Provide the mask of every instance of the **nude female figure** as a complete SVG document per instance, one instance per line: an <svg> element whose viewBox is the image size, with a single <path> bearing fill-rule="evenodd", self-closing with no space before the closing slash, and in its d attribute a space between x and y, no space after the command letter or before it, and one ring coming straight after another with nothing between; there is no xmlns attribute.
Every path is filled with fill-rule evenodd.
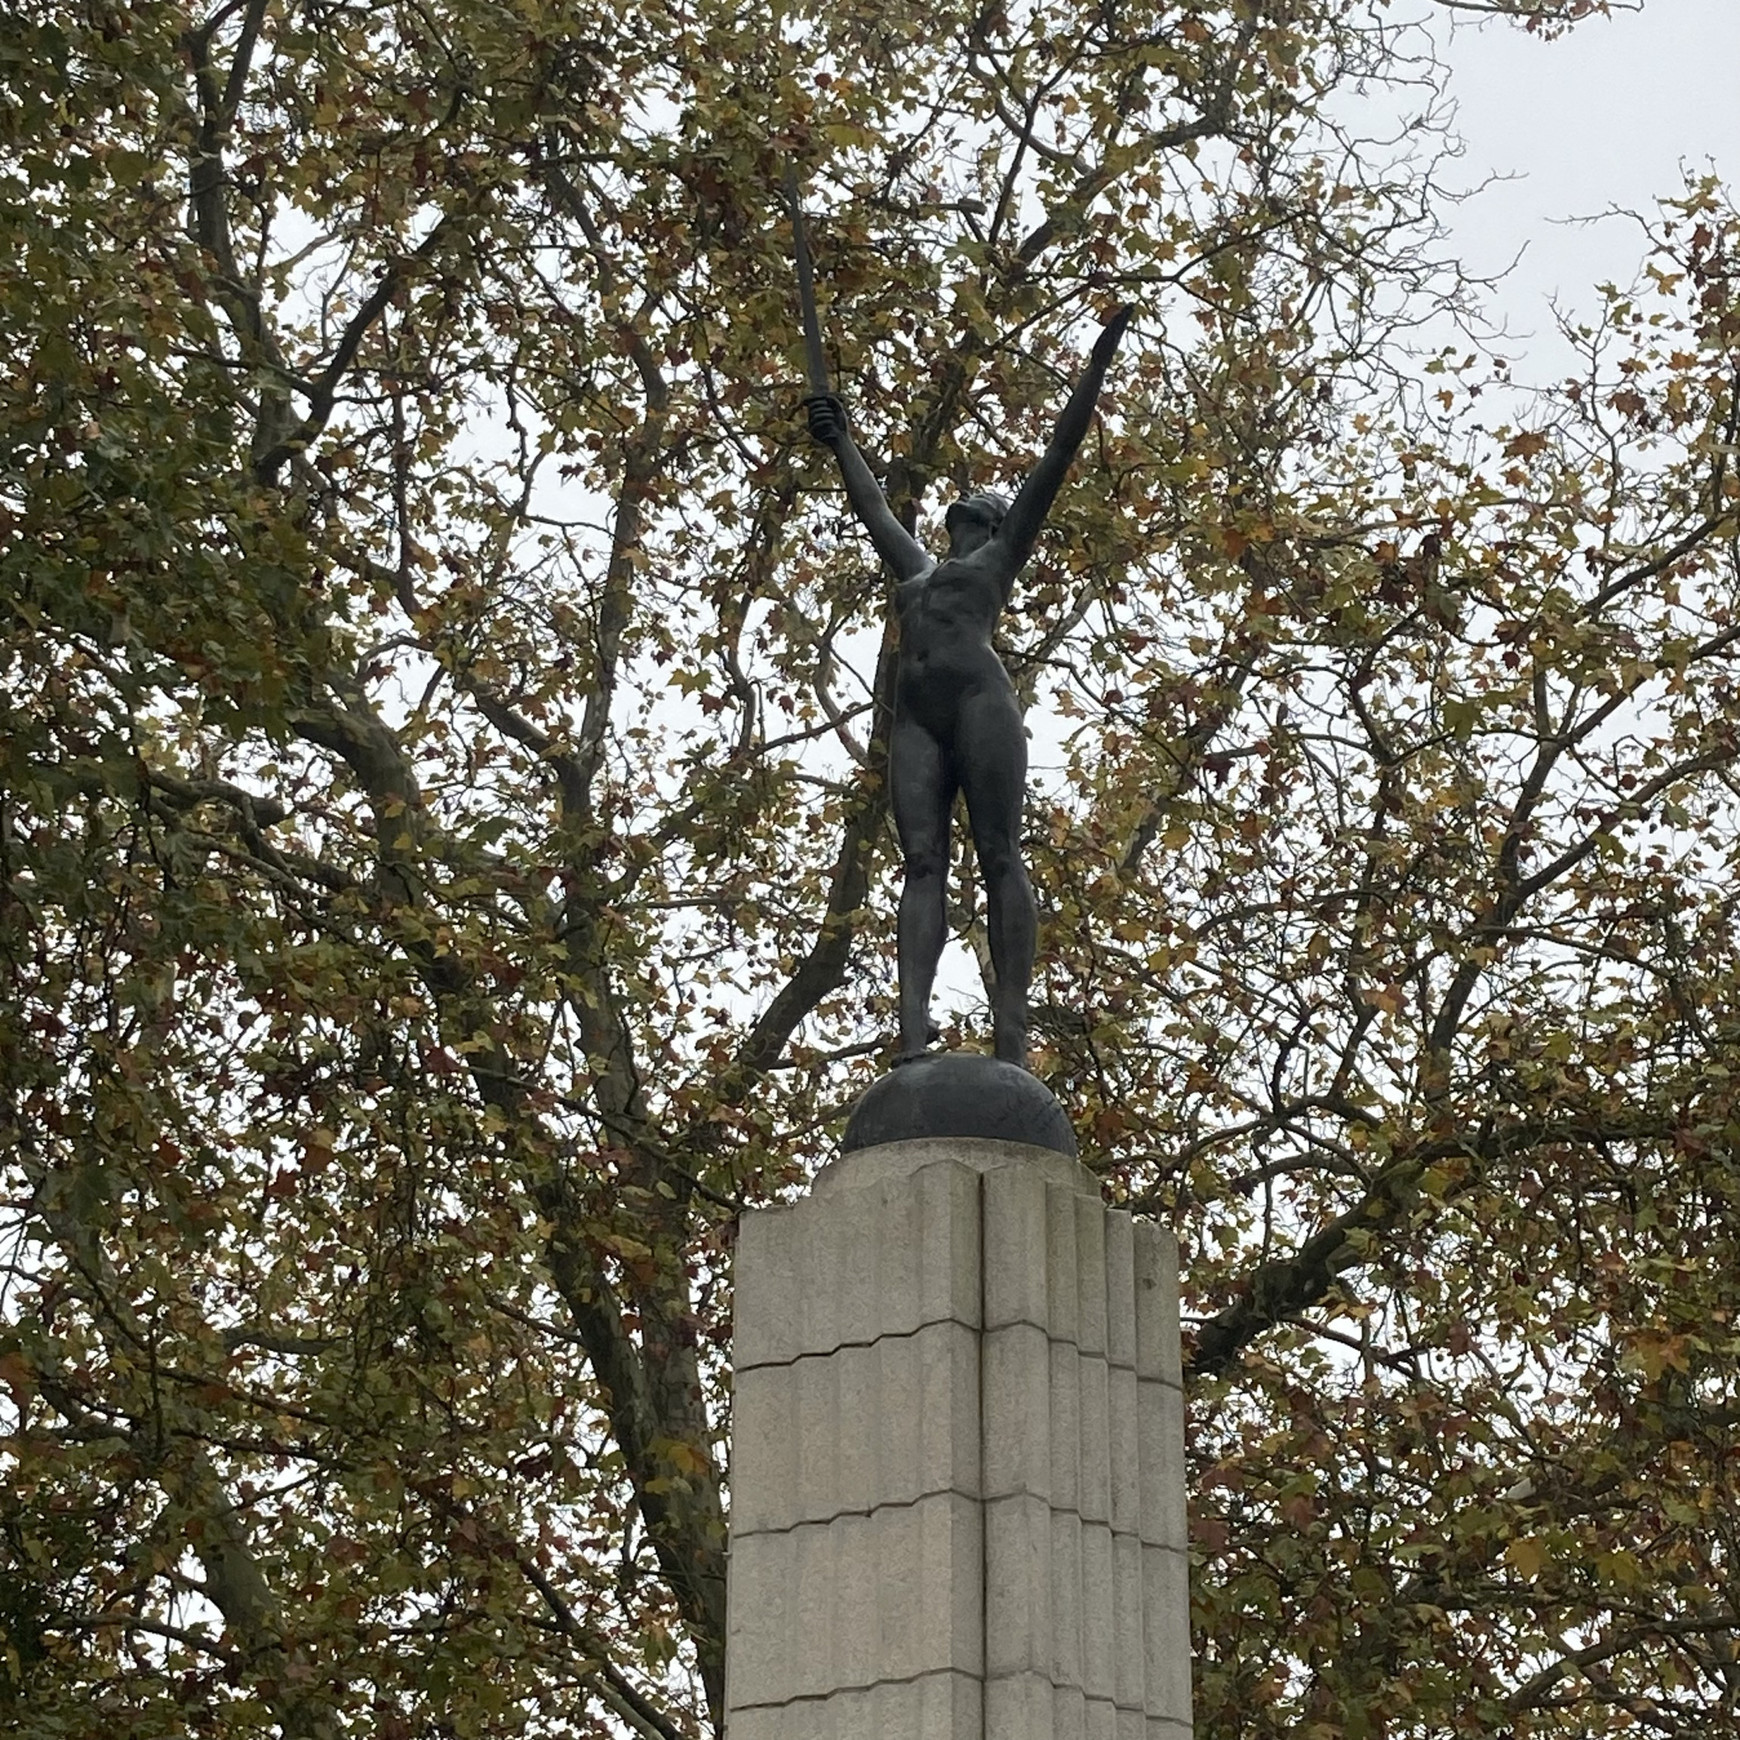
<svg viewBox="0 0 1740 1740"><path fill-rule="evenodd" d="M849 433L844 404L833 394L812 394L806 401L810 433L837 456L850 504L893 577L899 641L889 761L892 805L905 868L898 931L900 1062L923 1056L931 1035L927 1010L946 934L946 886L951 812L957 791L964 796L988 909L988 934L994 974L994 1051L998 1059L1025 1067L1027 1056L1028 995L1034 962L1036 923L1034 896L1019 852L1026 767L1026 740L1015 690L993 647L992 633L1092 418L1104 376L1128 323L1129 309L1121 309L1106 323L1045 451L1011 504L990 491L968 495L947 509L948 551L936 563L900 525Z"/></svg>

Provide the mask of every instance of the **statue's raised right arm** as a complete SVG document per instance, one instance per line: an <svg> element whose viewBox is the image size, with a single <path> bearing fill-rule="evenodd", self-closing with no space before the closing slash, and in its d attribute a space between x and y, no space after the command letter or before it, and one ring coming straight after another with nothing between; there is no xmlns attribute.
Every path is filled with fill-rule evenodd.
<svg viewBox="0 0 1740 1740"><path fill-rule="evenodd" d="M851 437L843 402L833 393L815 393L805 399L810 435L835 452L851 506L870 536L875 547L898 582L923 576L934 564L893 513L882 490Z"/></svg>

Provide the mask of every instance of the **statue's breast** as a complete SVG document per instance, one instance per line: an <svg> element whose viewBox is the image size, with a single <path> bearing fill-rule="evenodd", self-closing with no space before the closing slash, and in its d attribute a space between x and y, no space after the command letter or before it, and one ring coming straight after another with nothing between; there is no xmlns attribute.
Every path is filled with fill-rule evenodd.
<svg viewBox="0 0 1740 1740"><path fill-rule="evenodd" d="M1002 603L994 579L983 568L966 561L945 561L937 565L923 580L902 588L898 598L903 634L906 638L931 632L939 634L969 634L988 642Z"/></svg>

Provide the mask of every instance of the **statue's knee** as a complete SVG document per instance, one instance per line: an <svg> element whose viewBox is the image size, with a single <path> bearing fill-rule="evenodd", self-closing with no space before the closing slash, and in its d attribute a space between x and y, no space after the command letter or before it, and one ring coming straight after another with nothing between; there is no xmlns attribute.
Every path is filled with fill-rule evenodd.
<svg viewBox="0 0 1740 1740"><path fill-rule="evenodd" d="M940 851L926 851L905 854L903 861L904 877L909 881L942 880L946 872L946 856Z"/></svg>
<svg viewBox="0 0 1740 1740"><path fill-rule="evenodd" d="M1010 878L1024 879L1024 872L1018 848L1013 842L991 842L982 847L978 853L981 873L987 882L1000 882Z"/></svg>

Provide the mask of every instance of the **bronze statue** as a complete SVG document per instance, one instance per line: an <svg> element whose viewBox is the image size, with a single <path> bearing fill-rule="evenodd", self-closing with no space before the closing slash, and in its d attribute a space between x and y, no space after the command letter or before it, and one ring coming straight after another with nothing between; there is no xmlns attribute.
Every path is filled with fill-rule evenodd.
<svg viewBox="0 0 1740 1740"><path fill-rule="evenodd" d="M987 902L989 942L995 978L994 1047L998 1060L1026 1066L1028 995L1034 961L1036 918L1032 889L1019 852L1027 746L1016 693L992 643L993 630L1089 425L1105 374L1130 318L1126 307L1107 321L1041 459L1011 503L989 491L968 495L947 509L948 551L936 563L901 526L851 437L842 401L830 392L813 390L805 401L811 435L835 452L851 505L894 578L893 603L900 625L889 770L892 804L905 867L898 933L900 1062L921 1057L932 1035L927 1010L945 938L950 821L955 794L963 793ZM800 272L808 278L800 231ZM814 321L806 294L806 330Z"/></svg>

